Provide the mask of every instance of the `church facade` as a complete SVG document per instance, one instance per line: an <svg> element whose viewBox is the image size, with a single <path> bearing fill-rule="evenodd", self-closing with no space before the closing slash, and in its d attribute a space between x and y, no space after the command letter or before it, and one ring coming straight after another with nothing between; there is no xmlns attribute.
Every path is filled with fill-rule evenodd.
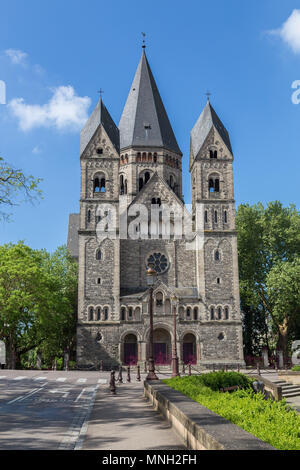
<svg viewBox="0 0 300 470"><path fill-rule="evenodd" d="M142 364L148 359L149 329L149 288L147 284L147 266L152 266L157 273L153 288L154 356L156 365L168 366L171 360L172 345L175 339L180 362L204 367L212 364L243 365L242 322L240 308L237 245L233 183L233 154L228 133L212 106L209 100L191 132L190 147L191 208L188 212L184 205L182 190L182 154L177 142L143 48L142 54L118 127L114 122L101 98L81 133L80 146L81 180L80 214L70 214L68 244L69 250L78 260L79 271L78 290L77 365L98 367L101 360L108 367L119 364ZM176 211L190 214L191 233L187 240L182 221L177 222ZM157 222L141 220L141 211L151 215L154 208L158 214ZM163 208L170 208L169 230L165 230ZM173 320L176 314L177 333L174 339Z"/></svg>

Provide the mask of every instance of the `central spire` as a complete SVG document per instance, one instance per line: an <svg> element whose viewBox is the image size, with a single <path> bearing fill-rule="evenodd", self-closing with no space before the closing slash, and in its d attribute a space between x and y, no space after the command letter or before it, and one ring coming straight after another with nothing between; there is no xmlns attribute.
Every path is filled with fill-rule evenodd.
<svg viewBox="0 0 300 470"><path fill-rule="evenodd" d="M181 155L175 136L158 90L145 53L145 47L143 47L142 54L120 121L119 127L120 131L120 145L122 149L134 146L137 147L159 147L167 149Z"/></svg>

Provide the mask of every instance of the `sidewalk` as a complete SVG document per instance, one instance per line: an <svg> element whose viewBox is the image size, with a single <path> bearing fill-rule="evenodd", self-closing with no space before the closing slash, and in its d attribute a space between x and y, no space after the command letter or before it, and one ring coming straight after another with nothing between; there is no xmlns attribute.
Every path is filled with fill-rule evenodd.
<svg viewBox="0 0 300 470"><path fill-rule="evenodd" d="M84 450L184 450L185 448L168 423L160 414L153 410L152 406L143 398L143 380L140 382L117 385L116 395L111 395L107 385L99 388L91 415L89 421L85 437L81 449Z"/></svg>

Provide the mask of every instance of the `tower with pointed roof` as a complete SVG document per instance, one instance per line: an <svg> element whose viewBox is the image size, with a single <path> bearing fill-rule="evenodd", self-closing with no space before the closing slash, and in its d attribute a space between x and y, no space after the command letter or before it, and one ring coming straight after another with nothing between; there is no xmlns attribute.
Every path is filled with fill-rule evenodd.
<svg viewBox="0 0 300 470"><path fill-rule="evenodd" d="M143 235L137 207L144 207L150 214L153 207L168 207L172 211L181 210L186 213L182 192L182 153L179 147L143 47L142 53L118 127L114 122L101 98L82 131L80 142L81 182L80 214L70 216L68 245L72 255L78 259L79 273L77 344L77 365L98 367L101 360L106 368L119 364L133 365L142 364L147 360L150 329L149 320L149 294L146 270L150 263L157 273L153 296L155 362L162 367L169 367L173 342L177 341L180 362L205 367L218 363L236 366L243 363L242 334L240 310L232 167L233 155L228 133L209 101L202 112L191 133L190 165L194 240L191 249L187 249L187 238L175 236L175 221L171 220L171 235L165 238L161 230L161 218L157 223L157 236ZM109 237L107 221L115 220L114 235ZM177 319L177 337L173 337L173 316L175 308Z"/></svg>

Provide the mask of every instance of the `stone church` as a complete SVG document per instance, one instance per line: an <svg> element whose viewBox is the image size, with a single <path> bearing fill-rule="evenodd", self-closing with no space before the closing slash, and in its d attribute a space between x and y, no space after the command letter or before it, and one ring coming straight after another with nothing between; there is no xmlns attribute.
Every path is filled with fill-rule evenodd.
<svg viewBox="0 0 300 470"><path fill-rule="evenodd" d="M142 204L150 213L153 206L185 209L182 191L182 155L147 59L144 47L118 127L114 122L101 98L82 131L80 141L81 186L80 203L80 214L71 214L69 220L68 249L77 258L79 267L78 292L77 365L98 367L101 360L108 367L119 364L143 364L148 359L149 341L149 290L146 271L150 264L157 273L153 287L154 364L167 367L171 360L172 345L175 339L180 363L206 367L216 364L244 365L239 290L237 243L233 182L233 154L228 132L208 100L191 132L189 169L191 181L191 207L189 211L193 232L200 241L188 249L185 236L177 237L174 228L174 217L170 219L171 233L167 238L161 231L161 215L156 226L156 236L149 235L141 232L141 223L134 224L136 204ZM98 236L97 227L111 213L106 207L111 207L115 220L115 236ZM174 339L173 322L174 313L177 321L177 333ZM126 232L130 223L134 228L130 237Z"/></svg>

